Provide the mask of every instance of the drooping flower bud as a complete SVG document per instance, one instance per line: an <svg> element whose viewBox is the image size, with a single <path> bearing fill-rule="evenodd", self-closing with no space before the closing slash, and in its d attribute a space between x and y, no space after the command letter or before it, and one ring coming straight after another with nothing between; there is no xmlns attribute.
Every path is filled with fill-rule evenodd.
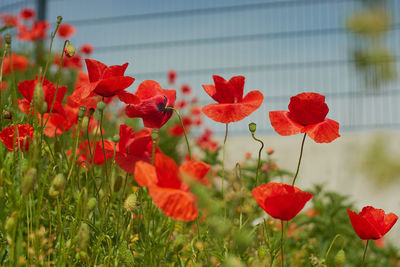
<svg viewBox="0 0 400 267"><path fill-rule="evenodd" d="M76 50L74 46L70 44L68 44L64 50L65 55L69 58L73 57L75 53Z"/></svg>
<svg viewBox="0 0 400 267"><path fill-rule="evenodd" d="M88 226L86 223L82 223L81 227L80 227L78 232L79 240L79 245L80 249L85 250L86 250L87 247L90 239L90 231Z"/></svg>
<svg viewBox="0 0 400 267"><path fill-rule="evenodd" d="M255 133L256 129L256 123L253 123L253 122L248 125L249 126L249 130L251 133Z"/></svg>
<svg viewBox="0 0 400 267"><path fill-rule="evenodd" d="M57 191L52 185L49 189L48 193L50 197L55 198L59 195L59 191Z"/></svg>
<svg viewBox="0 0 400 267"><path fill-rule="evenodd" d="M34 168L30 168L25 174L22 178L21 183L20 190L22 195L26 196L27 195L31 192L34 187L37 177L37 170Z"/></svg>
<svg viewBox="0 0 400 267"><path fill-rule="evenodd" d="M335 256L334 260L335 266L338 266L339 267L344 265L346 261L346 257L345 253L343 249L341 249Z"/></svg>
<svg viewBox="0 0 400 267"><path fill-rule="evenodd" d="M88 201L87 203L87 207L88 211L91 211L96 207L97 203L97 199L95 197L91 197Z"/></svg>

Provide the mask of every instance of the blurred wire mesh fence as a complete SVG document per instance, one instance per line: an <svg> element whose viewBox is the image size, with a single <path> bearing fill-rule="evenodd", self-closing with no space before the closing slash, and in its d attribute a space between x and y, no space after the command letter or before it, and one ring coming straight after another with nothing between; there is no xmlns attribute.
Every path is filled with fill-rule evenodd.
<svg viewBox="0 0 400 267"><path fill-rule="evenodd" d="M190 84L202 105L213 102L203 91L200 85L212 83L212 74L218 74L228 79L236 74L246 76L245 92L256 89L262 91L265 97L263 106L248 118L231 126L232 132L239 134L247 131L247 124L252 121L258 123L258 131L268 132L272 130L268 117L268 110L286 110L290 97L300 92L312 91L324 94L330 110L329 117L340 122L342 131L387 128L399 129L400 123L400 82L399 75L371 90L365 79L356 68L358 59L354 57L354 49L364 44L346 28L346 21L351 15L365 7L365 3L374 1L348 0L270 0L174 1L153 0L149 1L47 0L10 1L4 0L0 4L0 13L16 13L23 7L35 7L42 10L49 21L54 22L57 15L62 15L65 21L77 27L78 33L71 39L75 44L92 43L96 49L92 57L109 64L131 63L127 73L136 78L136 87L142 80L153 79L167 87L167 70L174 69L178 74L178 84ZM400 29L400 1L379 1L387 11L391 19L389 27L383 37L386 49L391 52L393 57L381 59L390 61L396 74L399 69ZM225 127L207 119L206 124L217 132L223 132Z"/></svg>

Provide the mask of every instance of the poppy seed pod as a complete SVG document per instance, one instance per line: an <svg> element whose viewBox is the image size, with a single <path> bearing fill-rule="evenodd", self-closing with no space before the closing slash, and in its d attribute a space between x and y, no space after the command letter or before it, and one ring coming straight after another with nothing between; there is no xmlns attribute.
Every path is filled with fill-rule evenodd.
<svg viewBox="0 0 400 267"><path fill-rule="evenodd" d="M61 24L61 23L63 19L63 17L61 16L57 16L57 24Z"/></svg>
<svg viewBox="0 0 400 267"><path fill-rule="evenodd" d="M251 133L255 133L256 129L256 123L252 123L254 122L250 123L249 126L248 124L249 130Z"/></svg>
<svg viewBox="0 0 400 267"><path fill-rule="evenodd" d="M6 34L5 36L4 34L4 41L5 41L7 45L11 45L12 42L12 38L10 34Z"/></svg>
<svg viewBox="0 0 400 267"><path fill-rule="evenodd" d="M152 132L151 137L154 142L157 140L159 133L158 135L158 130L154 129Z"/></svg>
<svg viewBox="0 0 400 267"><path fill-rule="evenodd" d="M26 196L27 195L31 192L34 187L36 181L37 175L37 170L34 168L30 168L25 174L22 178L20 189L22 195Z"/></svg>
<svg viewBox="0 0 400 267"><path fill-rule="evenodd" d="M80 106L79 109L78 116L79 118L83 118L83 116L84 116L87 109L85 106Z"/></svg>
<svg viewBox="0 0 400 267"><path fill-rule="evenodd" d="M118 135L114 135L112 140L114 140L112 141L116 143L119 142L120 138L120 136Z"/></svg>
<svg viewBox="0 0 400 267"><path fill-rule="evenodd" d="M75 52L76 50L74 46L70 44L68 44L66 48L64 50L65 55L70 58L75 55Z"/></svg>

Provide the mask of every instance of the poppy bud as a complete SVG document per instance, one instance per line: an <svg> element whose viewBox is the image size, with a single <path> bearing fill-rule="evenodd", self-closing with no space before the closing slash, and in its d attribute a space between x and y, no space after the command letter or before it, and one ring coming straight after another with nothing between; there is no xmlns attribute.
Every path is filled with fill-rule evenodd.
<svg viewBox="0 0 400 267"><path fill-rule="evenodd" d="M126 199L124 203L124 206L125 210L129 212L133 212L135 210L136 204L136 195L134 194L130 194Z"/></svg>
<svg viewBox="0 0 400 267"><path fill-rule="evenodd" d="M61 16L57 16L57 24L61 24L63 17Z"/></svg>
<svg viewBox="0 0 400 267"><path fill-rule="evenodd" d="M3 114L2 115L4 120L12 120L12 114L11 112L7 110L3 110Z"/></svg>
<svg viewBox="0 0 400 267"><path fill-rule="evenodd" d="M101 112L105 109L106 105L103 101L99 101L97 105L97 109Z"/></svg>
<svg viewBox="0 0 400 267"><path fill-rule="evenodd" d="M6 232L10 233L11 232L12 232L16 225L16 220L15 215L17 214L13 213L9 218L8 217L5 223L5 227L4 225Z"/></svg>
<svg viewBox="0 0 400 267"><path fill-rule="evenodd" d="M223 266L224 267L245 267L245 266L239 258L232 256L230 256L226 261Z"/></svg>
<svg viewBox="0 0 400 267"><path fill-rule="evenodd" d="M266 250L264 246L262 245L261 245L258 250L257 253L258 251L257 255L258 253L258 257L261 261L265 258L266 254Z"/></svg>
<svg viewBox="0 0 400 267"><path fill-rule="evenodd" d="M83 130L87 128L89 122L88 117L84 117L82 120L81 127Z"/></svg>
<svg viewBox="0 0 400 267"><path fill-rule="evenodd" d="M255 133L256 129L256 123L252 123L254 122L251 123L247 126L249 126L249 129L251 133Z"/></svg>
<svg viewBox="0 0 400 267"><path fill-rule="evenodd" d="M113 176L115 177L113 183L113 188L114 192L118 192L120 189L122 185L122 176L118 175L119 176Z"/></svg>
<svg viewBox="0 0 400 267"><path fill-rule="evenodd" d="M339 267L344 265L346 261L346 257L345 253L343 249L341 249L336 255L334 259L335 266L338 266Z"/></svg>
<svg viewBox="0 0 400 267"><path fill-rule="evenodd" d="M76 50L74 46L70 44L68 44L66 48L64 50L65 55L69 58L71 58L73 55L74 57L75 51Z"/></svg>
<svg viewBox="0 0 400 267"><path fill-rule="evenodd" d="M31 192L34 187L36 181L37 175L37 170L34 168L30 168L25 174L22 178L21 183L20 190L22 195L26 196L27 195Z"/></svg>
<svg viewBox="0 0 400 267"><path fill-rule="evenodd" d="M113 138L113 142L117 143L118 141L119 143L120 137L119 135L118 135L114 135Z"/></svg>
<svg viewBox="0 0 400 267"><path fill-rule="evenodd" d="M97 203L97 199L94 197L93 197L89 199L87 203L87 207L88 211L91 211L96 207Z"/></svg>
<svg viewBox="0 0 400 267"><path fill-rule="evenodd" d="M78 232L79 240L79 246L82 250L86 250L87 247L90 239L90 233L88 225L86 223L82 223L81 227L80 227Z"/></svg>
<svg viewBox="0 0 400 267"><path fill-rule="evenodd" d="M48 193L50 197L55 198L58 196L59 192L60 191L57 191L52 185L49 189Z"/></svg>
<svg viewBox="0 0 400 267"><path fill-rule="evenodd" d="M5 36L4 34L4 39L7 45L11 45L12 39L11 35L10 34L6 34Z"/></svg>
<svg viewBox="0 0 400 267"><path fill-rule="evenodd" d="M43 112L44 94L43 88L41 83L38 80L34 88L33 98L34 102L34 109L39 112L41 113Z"/></svg>
<svg viewBox="0 0 400 267"><path fill-rule="evenodd" d="M78 116L80 119L84 117L82 116L84 116L87 109L85 106L80 106L78 114Z"/></svg>
<svg viewBox="0 0 400 267"><path fill-rule="evenodd" d="M65 179L64 175L61 173L59 173L59 175L58 173L52 182L52 187L54 187L54 189L58 191L62 191L65 187L66 180Z"/></svg>

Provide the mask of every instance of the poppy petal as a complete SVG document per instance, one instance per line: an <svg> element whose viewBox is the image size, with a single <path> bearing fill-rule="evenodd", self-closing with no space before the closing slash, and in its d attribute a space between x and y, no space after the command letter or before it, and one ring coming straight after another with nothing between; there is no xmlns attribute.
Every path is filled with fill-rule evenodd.
<svg viewBox="0 0 400 267"><path fill-rule="evenodd" d="M90 59L85 59L86 64L88 71L89 79L91 83L98 81L102 76L107 67L106 65L96 60Z"/></svg>
<svg viewBox="0 0 400 267"><path fill-rule="evenodd" d="M81 84L76 87L74 91L70 97L72 101L79 103L84 99L85 99L91 95L91 94L97 86L98 84L98 82L95 82L91 83Z"/></svg>
<svg viewBox="0 0 400 267"><path fill-rule="evenodd" d="M276 132L280 135L286 136L290 135L294 135L299 133L303 130L303 126L295 122L289 118L289 112L285 111L269 111L269 116L271 124Z"/></svg>
<svg viewBox="0 0 400 267"><path fill-rule="evenodd" d="M296 122L302 125L310 125L318 123L324 121L326 116L329 111L329 109L325 101L325 96L321 95L317 93L309 92L305 92L307 93L302 93L295 96L291 97L290 102L288 107L289 109L289 117Z"/></svg>
<svg viewBox="0 0 400 267"><path fill-rule="evenodd" d="M195 197L193 194L180 190L168 188L163 188L156 186L149 186L149 194L153 200L156 206L160 208L166 215L177 220L191 221L197 218L198 214L198 210Z"/></svg>
<svg viewBox="0 0 400 267"><path fill-rule="evenodd" d="M243 97L244 86L245 82L245 77L243 76L235 76L231 78L228 83L231 88L233 96L234 95L236 102L241 102Z"/></svg>
<svg viewBox="0 0 400 267"><path fill-rule="evenodd" d="M128 65L128 63L126 63L122 65L114 65L107 67L104 71L102 75L102 79L104 79L112 77L124 76L124 74Z"/></svg>
<svg viewBox="0 0 400 267"><path fill-rule="evenodd" d="M378 229L377 229L361 215L349 209L347 209L348 214L352 225L356 233L360 238L365 240L368 239L378 239L382 237L382 236Z"/></svg>
<svg viewBox="0 0 400 267"><path fill-rule="evenodd" d="M141 186L146 186L155 185L157 182L157 175L155 167L149 163L142 161L138 161L135 166L134 177L137 183Z"/></svg>
<svg viewBox="0 0 400 267"><path fill-rule="evenodd" d="M135 79L131 77L127 76L119 76L117 77L112 77L104 79L101 80L97 85L94 91L95 93L105 97L109 97L113 96L117 94L121 91L127 88L133 83Z"/></svg>
<svg viewBox="0 0 400 267"><path fill-rule="evenodd" d="M199 182L205 185L210 185L210 183L205 177L208 172L210 169L210 165L207 164L201 161L197 162L192 161L188 161L183 164L179 167L179 172L183 175L187 175Z"/></svg>
<svg viewBox="0 0 400 267"><path fill-rule="evenodd" d="M178 176L178 169L177 165L174 160L160 152L155 154L155 159L154 164L156 168L157 173L157 177L158 183L156 184L160 187L165 187L169 188L178 189L181 187L182 183Z"/></svg>
<svg viewBox="0 0 400 267"><path fill-rule="evenodd" d="M227 123L239 121L243 119L249 115L260 107L263 101L263 96L261 92L257 91L250 91L245 97L242 102L234 103L210 104L202 108L202 112L208 117L216 122Z"/></svg>
<svg viewBox="0 0 400 267"><path fill-rule="evenodd" d="M143 100L146 99L153 97L156 95L161 95L162 93L162 89L160 85L156 81L150 80L146 80L141 83L140 84L135 94L136 94L136 96Z"/></svg>
<svg viewBox="0 0 400 267"><path fill-rule="evenodd" d="M127 104L138 104L140 103L140 99L136 96L126 91L121 91L117 93L118 98L123 102Z"/></svg>
<svg viewBox="0 0 400 267"><path fill-rule="evenodd" d="M336 139L336 138L340 137L339 130L339 123L333 120L329 119L325 119L323 122L312 125L310 125L305 127L305 131L315 142L320 143L329 143Z"/></svg>

